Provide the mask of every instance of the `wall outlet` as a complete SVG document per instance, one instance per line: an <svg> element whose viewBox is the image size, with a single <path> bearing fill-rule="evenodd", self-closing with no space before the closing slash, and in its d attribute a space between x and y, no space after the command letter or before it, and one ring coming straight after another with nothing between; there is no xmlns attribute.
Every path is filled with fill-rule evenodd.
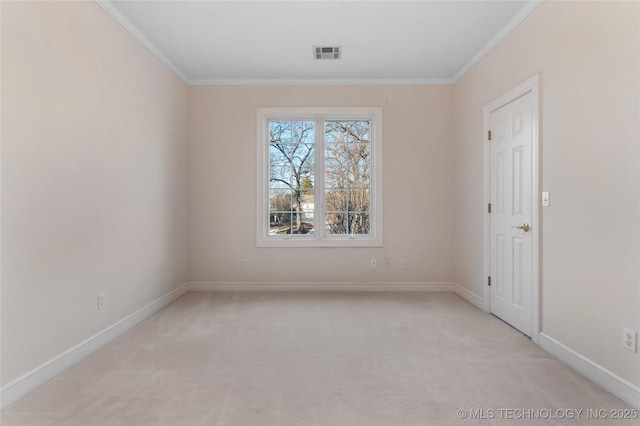
<svg viewBox="0 0 640 426"><path fill-rule="evenodd" d="M637 332L626 328L623 328L623 347L628 350L635 353L637 352Z"/></svg>
<svg viewBox="0 0 640 426"><path fill-rule="evenodd" d="M375 258L372 258L370 262L370 266L371 268L375 268L377 267L377 263Z"/></svg>
<svg viewBox="0 0 640 426"><path fill-rule="evenodd" d="M384 260L384 267L386 268L390 268L391 266L391 259L389 257L385 257Z"/></svg>
<svg viewBox="0 0 640 426"><path fill-rule="evenodd" d="M248 260L246 259L241 259L241 268L243 269L247 269L248 267Z"/></svg>
<svg viewBox="0 0 640 426"><path fill-rule="evenodd" d="M99 293L97 297L97 309L100 310L104 309L105 303L105 293Z"/></svg>
<svg viewBox="0 0 640 426"><path fill-rule="evenodd" d="M400 268L402 269L406 269L407 267L407 260L405 259L401 259L400 262Z"/></svg>

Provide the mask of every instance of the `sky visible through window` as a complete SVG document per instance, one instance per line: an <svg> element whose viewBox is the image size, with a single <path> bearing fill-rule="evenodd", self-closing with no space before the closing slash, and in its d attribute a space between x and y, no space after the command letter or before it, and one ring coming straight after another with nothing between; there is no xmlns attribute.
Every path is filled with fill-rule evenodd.
<svg viewBox="0 0 640 426"><path fill-rule="evenodd" d="M324 232L328 235L368 235L370 231L371 149L370 140L371 120L325 120L321 147L315 146L316 122L308 120L270 120L269 125L269 235L314 235L318 226L324 226ZM322 183L317 181L316 157L321 159L324 172ZM320 213L319 202L324 208L324 214ZM316 148L321 150L319 157Z"/></svg>

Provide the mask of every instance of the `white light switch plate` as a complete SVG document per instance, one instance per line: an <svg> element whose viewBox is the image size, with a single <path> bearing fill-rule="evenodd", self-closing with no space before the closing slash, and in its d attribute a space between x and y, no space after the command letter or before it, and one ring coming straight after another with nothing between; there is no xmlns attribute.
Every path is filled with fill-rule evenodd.
<svg viewBox="0 0 640 426"><path fill-rule="evenodd" d="M550 193L548 192L542 192L542 206L545 207L549 207L550 205Z"/></svg>

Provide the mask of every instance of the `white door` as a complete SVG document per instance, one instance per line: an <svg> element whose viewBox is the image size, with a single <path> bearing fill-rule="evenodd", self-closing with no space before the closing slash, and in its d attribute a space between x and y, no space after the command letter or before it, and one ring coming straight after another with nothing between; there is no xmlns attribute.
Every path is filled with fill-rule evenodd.
<svg viewBox="0 0 640 426"><path fill-rule="evenodd" d="M490 153L491 175L490 200L491 204L490 223L490 265L491 275L490 300L491 312L528 336L532 334L532 273L533 233L538 231L532 229L533 209L532 149L533 145L533 94L529 93L490 113Z"/></svg>

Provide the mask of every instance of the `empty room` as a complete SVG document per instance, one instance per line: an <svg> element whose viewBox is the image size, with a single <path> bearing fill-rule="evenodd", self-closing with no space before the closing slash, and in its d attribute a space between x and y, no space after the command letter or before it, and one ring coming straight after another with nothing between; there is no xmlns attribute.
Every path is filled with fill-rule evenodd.
<svg viewBox="0 0 640 426"><path fill-rule="evenodd" d="M637 340L640 327L640 1L58 1L0 1L0 425L5 426L351 425L640 424L640 359Z"/></svg>

